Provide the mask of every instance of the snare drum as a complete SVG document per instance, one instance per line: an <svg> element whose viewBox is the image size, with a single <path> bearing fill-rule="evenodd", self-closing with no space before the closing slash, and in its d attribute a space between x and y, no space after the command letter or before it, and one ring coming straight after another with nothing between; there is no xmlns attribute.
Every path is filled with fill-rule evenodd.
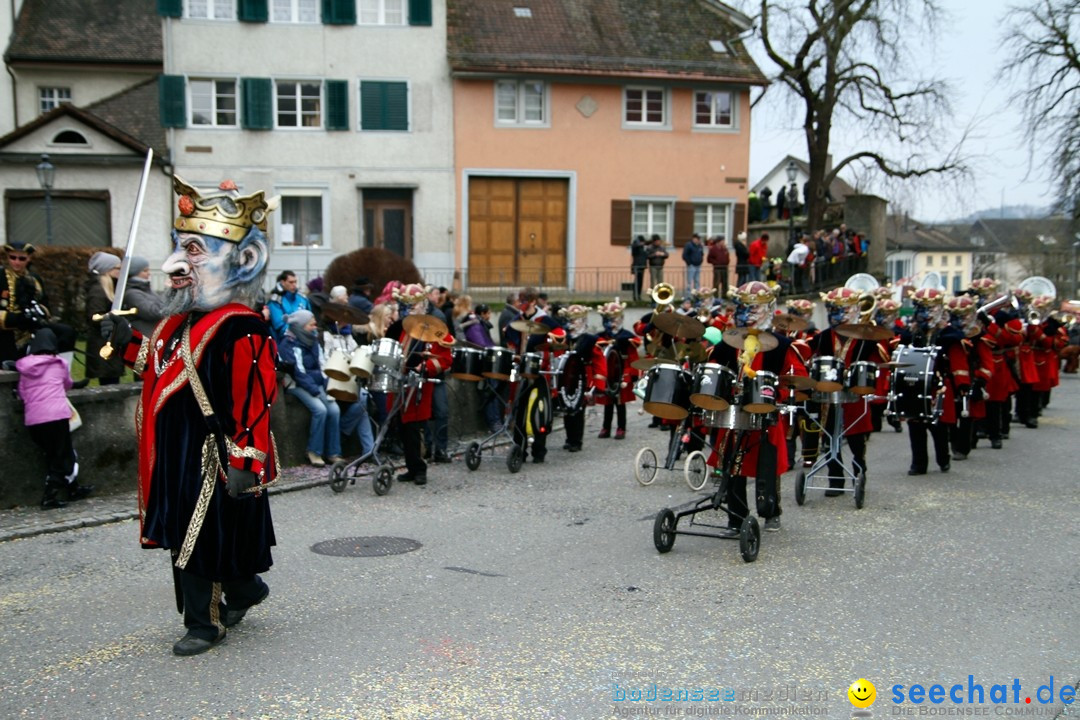
<svg viewBox="0 0 1080 720"><path fill-rule="evenodd" d="M735 430L761 430L764 424L764 415L747 412L735 405L730 405L726 410L707 410L702 413L702 423L708 427Z"/></svg>
<svg viewBox="0 0 1080 720"><path fill-rule="evenodd" d="M542 355L538 353L526 353L521 357L520 368L520 374L527 379L534 379L540 376L542 364Z"/></svg>
<svg viewBox="0 0 1080 720"><path fill-rule="evenodd" d="M370 377L374 368L374 363L372 359L372 348L369 344L359 347L353 351L350 361L350 372L355 375L361 378L366 379Z"/></svg>
<svg viewBox="0 0 1080 720"><path fill-rule="evenodd" d="M335 399L347 402L356 402L358 399L358 385L356 379L350 374L347 380L332 378L328 380L327 394Z"/></svg>
<svg viewBox="0 0 1080 720"><path fill-rule="evenodd" d="M725 410L735 401L737 378L736 373L728 367L713 363L707 363L699 366L694 378L689 399L696 406L708 410L720 411Z"/></svg>
<svg viewBox="0 0 1080 720"><path fill-rule="evenodd" d="M462 347L454 349L450 376L459 379L472 382L477 382L484 379L482 374L484 364L485 354L482 349Z"/></svg>
<svg viewBox="0 0 1080 720"><path fill-rule="evenodd" d="M680 366L670 363L658 363L647 371L648 382L645 393L643 406L645 411L657 417L673 420L683 420L689 415L691 378L690 374Z"/></svg>
<svg viewBox="0 0 1080 720"><path fill-rule="evenodd" d="M779 393L779 379L776 374L768 371L758 370L754 378L748 377L743 377L743 390L740 402L741 408L748 413L757 414L766 414L776 411L777 397Z"/></svg>
<svg viewBox="0 0 1080 720"><path fill-rule="evenodd" d="M845 364L842 359L831 356L823 356L812 359L809 375L815 382L815 389L821 392L837 392L843 390Z"/></svg>
<svg viewBox="0 0 1080 720"><path fill-rule="evenodd" d="M486 349L483 367L482 376L493 379L509 381L511 377L514 367L513 360L513 354L509 349L501 347L490 347Z"/></svg>
<svg viewBox="0 0 1080 720"><path fill-rule="evenodd" d="M401 345L398 341L384 337L376 340L371 346L372 361L376 365L388 368L399 372L403 364L403 350Z"/></svg>
<svg viewBox="0 0 1080 720"><path fill-rule="evenodd" d="M848 369L847 376L847 385L849 390L858 395L867 395L875 393L878 372L878 368L875 363L868 361L860 361L855 363Z"/></svg>
<svg viewBox="0 0 1080 720"><path fill-rule="evenodd" d="M377 392L394 393L400 392L402 384L402 378L400 372L394 369L379 365L375 367L369 384L369 390Z"/></svg>
<svg viewBox="0 0 1080 720"><path fill-rule="evenodd" d="M328 359L323 371L326 376L332 379L342 381L352 380L352 376L350 372L350 361L349 356L339 349L334 349Z"/></svg>

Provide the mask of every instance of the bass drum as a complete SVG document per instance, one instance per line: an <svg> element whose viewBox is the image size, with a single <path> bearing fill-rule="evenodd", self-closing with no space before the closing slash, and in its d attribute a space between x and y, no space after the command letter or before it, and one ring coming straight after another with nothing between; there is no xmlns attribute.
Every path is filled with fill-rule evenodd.
<svg viewBox="0 0 1080 720"><path fill-rule="evenodd" d="M689 373L681 367L672 363L660 363L647 370L648 382L645 393L643 407L646 412L663 419L684 420L690 413L690 394L691 378Z"/></svg>
<svg viewBox="0 0 1080 720"><path fill-rule="evenodd" d="M917 348L903 345L897 348L895 361L909 366L896 368L893 373L892 380L894 414L903 420L916 420L926 422L934 422L939 418L942 411L940 398L944 396L939 392L942 387L934 369L938 348L934 347Z"/></svg>
<svg viewBox="0 0 1080 720"><path fill-rule="evenodd" d="M555 364L553 380L555 390L554 407L555 412L561 414L575 414L583 409L585 404L586 374L585 365L581 358L576 352L568 351L559 356L555 360Z"/></svg>
<svg viewBox="0 0 1080 720"><path fill-rule="evenodd" d="M605 359L607 371L607 381L605 393L608 397L617 399L621 393L621 388L624 372L624 360L614 343L610 344L605 352Z"/></svg>

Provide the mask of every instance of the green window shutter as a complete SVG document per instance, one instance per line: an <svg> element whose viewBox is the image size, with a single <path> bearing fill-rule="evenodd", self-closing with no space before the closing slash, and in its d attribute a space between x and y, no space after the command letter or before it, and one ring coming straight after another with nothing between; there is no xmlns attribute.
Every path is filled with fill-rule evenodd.
<svg viewBox="0 0 1080 720"><path fill-rule="evenodd" d="M326 130L349 130L349 96L348 81L342 80L326 80L327 107L328 106L326 125Z"/></svg>
<svg viewBox="0 0 1080 720"><path fill-rule="evenodd" d="M241 78L242 116L241 122L243 129L266 130L273 129L273 112L274 104L272 79L267 78Z"/></svg>
<svg viewBox="0 0 1080 720"><path fill-rule="evenodd" d="M178 18L182 17L183 5L181 0L157 0L157 12L160 16L167 17Z"/></svg>
<svg viewBox="0 0 1080 720"><path fill-rule="evenodd" d="M163 127L174 128L186 128L186 109L185 80L184 76L172 75L160 75L159 80L159 105L161 122Z"/></svg>
<svg viewBox="0 0 1080 720"><path fill-rule="evenodd" d="M249 22L258 22L263 23L268 21L269 17L267 0L238 0L237 16L240 21Z"/></svg>
<svg viewBox="0 0 1080 720"><path fill-rule="evenodd" d="M357 20L356 17L356 0L322 0L322 19L324 24L339 25L355 25Z"/></svg>
<svg viewBox="0 0 1080 720"><path fill-rule="evenodd" d="M431 0L409 0L409 24L412 26L432 26L432 5Z"/></svg>
<svg viewBox="0 0 1080 720"><path fill-rule="evenodd" d="M407 84L402 82L363 81L361 85L361 130L381 130L408 131L408 93Z"/></svg>

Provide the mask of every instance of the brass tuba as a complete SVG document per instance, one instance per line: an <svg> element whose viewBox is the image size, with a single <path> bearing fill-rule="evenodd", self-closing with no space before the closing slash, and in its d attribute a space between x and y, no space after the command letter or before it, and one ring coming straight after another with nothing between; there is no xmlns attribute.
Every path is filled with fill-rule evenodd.
<svg viewBox="0 0 1080 720"><path fill-rule="evenodd" d="M873 291L880 289L880 283L871 275L867 273L856 273L846 281L844 287L850 289L859 291L858 305L859 311L859 324L872 324L874 312L877 306L877 299Z"/></svg>
<svg viewBox="0 0 1080 720"><path fill-rule="evenodd" d="M1027 308L1027 315L1025 319L1030 325L1038 325L1045 321L1053 312L1053 301L1056 297L1056 288L1051 280L1042 276L1032 276L1025 279L1018 285L1018 289L1025 290L1031 294L1032 299ZM1036 301L1040 298L1049 298L1049 300L1039 303L1043 308L1036 307Z"/></svg>
<svg viewBox="0 0 1080 720"><path fill-rule="evenodd" d="M649 291L652 299L657 306L667 305L670 306L674 297L675 293L674 287L667 283L660 283Z"/></svg>

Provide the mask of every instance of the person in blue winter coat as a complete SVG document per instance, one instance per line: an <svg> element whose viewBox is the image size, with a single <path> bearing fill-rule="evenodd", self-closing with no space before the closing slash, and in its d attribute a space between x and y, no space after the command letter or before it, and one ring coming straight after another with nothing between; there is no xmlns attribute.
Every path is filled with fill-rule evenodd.
<svg viewBox="0 0 1080 720"><path fill-rule="evenodd" d="M72 412L66 393L73 385L67 362L57 355L59 344L56 336L48 327L36 330L29 344L29 354L16 360L16 368L19 373L18 392L25 409L24 422L33 441L44 452L47 462L47 472L44 495L41 504L43 508L58 508L67 505L60 497L60 492L65 491L68 501L86 498L93 490L92 486L80 485L77 480L78 464L71 438L70 423Z"/></svg>
<svg viewBox="0 0 1080 720"><path fill-rule="evenodd" d="M285 270L279 274L275 287L267 304L269 310L271 331L276 342L280 345L288 328L287 316L299 310L312 310L309 300L298 292L298 281L295 273L289 270Z"/></svg>

